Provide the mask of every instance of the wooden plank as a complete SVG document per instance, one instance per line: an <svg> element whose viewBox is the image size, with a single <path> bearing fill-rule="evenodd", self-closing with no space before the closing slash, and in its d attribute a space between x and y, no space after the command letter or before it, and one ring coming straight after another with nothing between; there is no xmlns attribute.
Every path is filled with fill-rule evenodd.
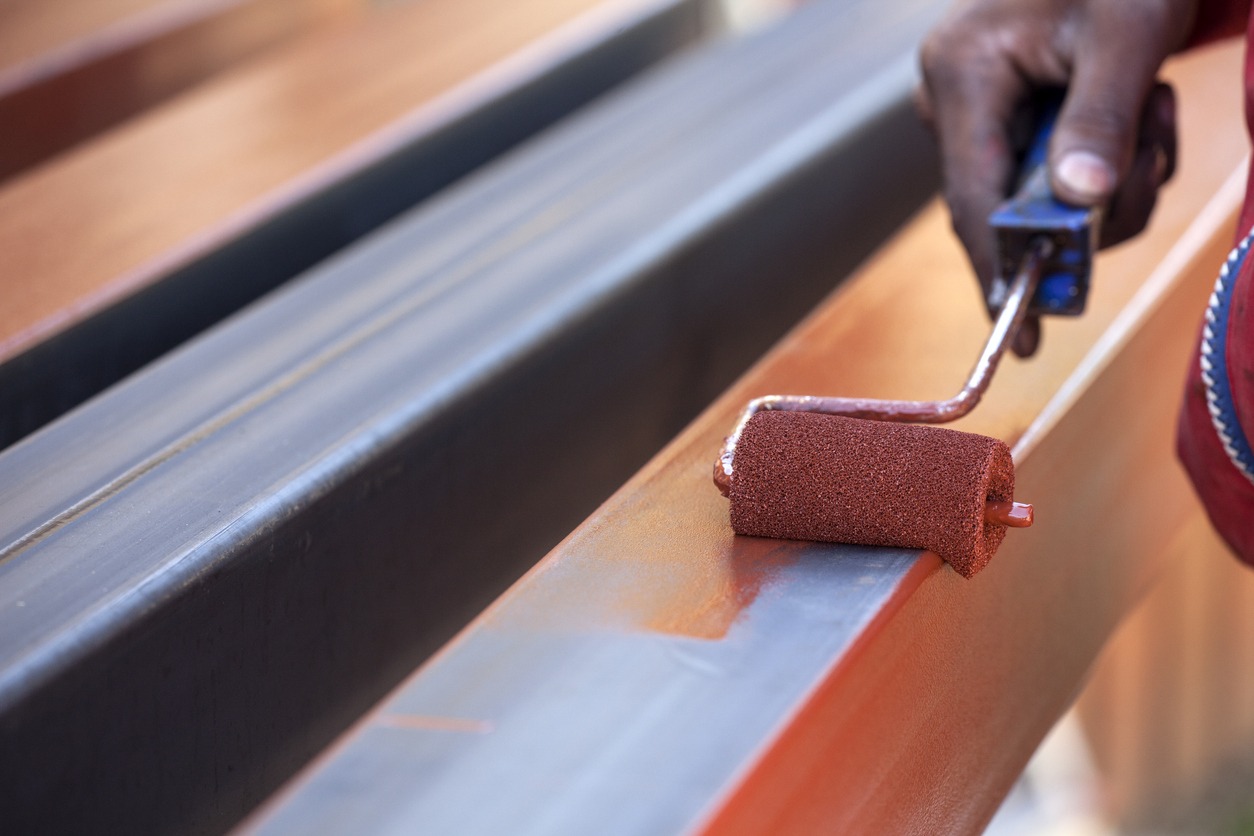
<svg viewBox="0 0 1254 836"><path fill-rule="evenodd" d="M309 28L362 8L366 0L76 0L64 3L41 0L12 0L0 5L0 175L1 180L54 155L232 65Z"/></svg>
<svg viewBox="0 0 1254 836"><path fill-rule="evenodd" d="M501 7L490 0L432 0L385 7L352 25L321 30L217 79L26 175L0 189L0 244L7 266L0 283L8 302L0 312L0 446L8 444L295 275L624 79L699 37L705 25L701 4L682 0L538 0Z"/></svg>
<svg viewBox="0 0 1254 836"><path fill-rule="evenodd" d="M1022 497L1038 503L1039 523L1029 532L1013 532L988 570L967 582L928 553L735 538L708 473L722 437L747 398L775 391L922 398L949 395L974 358L986 327L971 277L941 208L933 206L525 577L250 823L257 833L300 832L314 821L341 829L436 829L456 821L459 832L580 833L980 832L1045 732L1072 699L1102 643L1148 585L1188 510L1169 441L1176 399L1200 311L1229 240L1244 181L1245 140L1240 118L1240 47L1232 44L1174 62L1168 74L1182 91L1184 162L1147 235L1100 258L1089 313L1078 322L1048 322L1041 356L1005 367L980 407L959 426L1005 438L1016 448Z"/></svg>
<svg viewBox="0 0 1254 836"><path fill-rule="evenodd" d="M943 4L921 0L837 0L813 5L779 28L711 43L631 82L180 349L0 454L0 783L8 793L5 824L22 830L222 830L279 785L539 558L862 257L931 195L935 180L927 137L912 115L913 52ZM832 39L854 27L869 36L833 52ZM782 263L793 280L784 288L769 279ZM833 218L851 240L832 240Z"/></svg>

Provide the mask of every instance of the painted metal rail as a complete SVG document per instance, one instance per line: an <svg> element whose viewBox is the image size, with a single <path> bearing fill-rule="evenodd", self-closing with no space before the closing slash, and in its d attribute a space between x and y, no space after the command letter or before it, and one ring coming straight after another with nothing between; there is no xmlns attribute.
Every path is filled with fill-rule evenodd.
<svg viewBox="0 0 1254 836"><path fill-rule="evenodd" d="M817 2L770 30L683 55L611 93L254 305L0 454L0 776L7 824L15 828L208 832L236 822L516 578L926 198L935 183L928 143L909 110L914 48L940 3Z"/></svg>
<svg viewBox="0 0 1254 836"><path fill-rule="evenodd" d="M733 537L724 501L709 483L709 468L738 410L749 398L774 390L894 397L943 395L962 374L986 327L978 295L940 205L928 210L550 554L241 829L260 834L324 832L557 833L979 833L1042 737L1072 699L1102 644L1152 582L1195 505L1172 454L1174 415L1203 304L1228 246L1245 181L1245 142L1238 112L1241 49L1233 45L1180 60L1169 71L1184 104L1183 171L1145 237L1099 259L1090 310L1082 320L1048 324L1040 357L1010 364L962 427L1008 439L1019 463L1018 493L1038 504L1037 526L1011 535L987 570L967 581L928 553Z"/></svg>
<svg viewBox="0 0 1254 836"><path fill-rule="evenodd" d="M0 11L0 181L15 175L240 62L248 59L298 34L359 11L369 0L64 0L52 4L41 0L9 0Z"/></svg>

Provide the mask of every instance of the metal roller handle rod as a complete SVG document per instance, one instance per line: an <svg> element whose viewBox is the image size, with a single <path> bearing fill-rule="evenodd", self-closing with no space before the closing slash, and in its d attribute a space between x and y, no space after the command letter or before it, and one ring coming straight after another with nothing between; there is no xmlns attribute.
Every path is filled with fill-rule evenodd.
<svg viewBox="0 0 1254 836"><path fill-rule="evenodd" d="M892 422L933 424L953 421L969 413L982 398L1005 351L1020 329L1046 260L1052 255L1054 245L1048 236L1040 236L1032 242L1009 289L1006 299L992 327L989 337L962 390L948 400L918 401L784 395L769 395L753 399L741 414L732 432L726 439L714 469L714 482L725 496L729 494L736 446L749 420L758 412L767 411L805 412Z"/></svg>

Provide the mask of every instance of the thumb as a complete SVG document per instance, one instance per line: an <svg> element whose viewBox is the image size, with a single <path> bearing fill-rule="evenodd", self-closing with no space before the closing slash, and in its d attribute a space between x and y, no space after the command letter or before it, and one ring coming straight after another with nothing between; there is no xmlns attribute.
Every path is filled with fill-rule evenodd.
<svg viewBox="0 0 1254 836"><path fill-rule="evenodd" d="M1081 38L1087 48L1077 49L1072 81L1052 139L1050 153L1052 186L1060 200L1079 205L1101 205L1108 202L1129 170L1135 152L1143 105L1167 48L1160 37L1125 11L1136 4L1105 4L1100 15L1089 21Z"/></svg>

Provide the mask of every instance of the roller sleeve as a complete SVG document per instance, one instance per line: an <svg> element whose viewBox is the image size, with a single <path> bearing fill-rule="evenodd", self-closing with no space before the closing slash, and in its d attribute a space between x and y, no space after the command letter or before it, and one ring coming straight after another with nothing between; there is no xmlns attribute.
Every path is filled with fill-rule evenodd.
<svg viewBox="0 0 1254 836"><path fill-rule="evenodd" d="M1014 466L1008 447L998 439L935 427L888 423L810 413L763 411L751 417L736 448L730 491L732 528L739 534L932 550L967 578L982 569L1002 542L1006 528L985 521L985 502L1013 500Z"/></svg>

